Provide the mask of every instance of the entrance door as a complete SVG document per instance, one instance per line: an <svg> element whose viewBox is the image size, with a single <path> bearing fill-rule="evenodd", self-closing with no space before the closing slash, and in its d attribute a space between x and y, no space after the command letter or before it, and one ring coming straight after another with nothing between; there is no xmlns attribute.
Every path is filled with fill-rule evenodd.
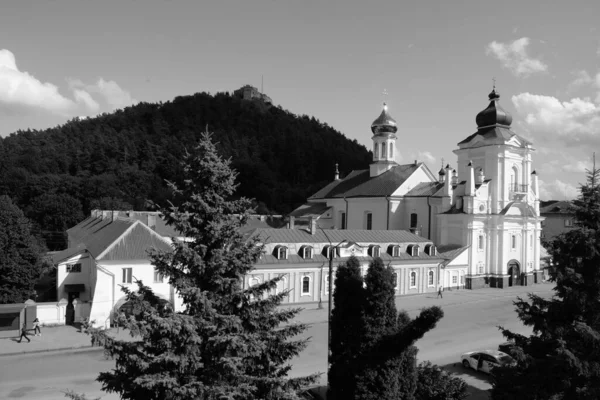
<svg viewBox="0 0 600 400"><path fill-rule="evenodd" d="M81 296L79 292L69 292L68 295L68 303L66 309L66 324L71 325L75 324L74 323L75 317L75 311L73 303L73 299L77 299Z"/></svg>
<svg viewBox="0 0 600 400"><path fill-rule="evenodd" d="M511 260L508 264L508 271L509 277L508 282L508 286L519 285L521 284L520 277L520 264L515 260Z"/></svg>

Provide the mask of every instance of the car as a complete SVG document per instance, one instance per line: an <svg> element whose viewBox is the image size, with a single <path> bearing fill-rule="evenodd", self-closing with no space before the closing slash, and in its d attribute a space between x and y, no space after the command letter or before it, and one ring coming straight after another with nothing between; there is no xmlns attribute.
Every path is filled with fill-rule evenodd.
<svg viewBox="0 0 600 400"><path fill-rule="evenodd" d="M513 342L515 341L506 341L508 342L501 343L498 347L498 351L511 355L511 350L517 345Z"/></svg>
<svg viewBox="0 0 600 400"><path fill-rule="evenodd" d="M468 352L461 355L461 363L465 368L469 368L489 374L491 373L493 368L497 366L515 366L516 362L513 358L504 352L492 350L484 350L480 351Z"/></svg>

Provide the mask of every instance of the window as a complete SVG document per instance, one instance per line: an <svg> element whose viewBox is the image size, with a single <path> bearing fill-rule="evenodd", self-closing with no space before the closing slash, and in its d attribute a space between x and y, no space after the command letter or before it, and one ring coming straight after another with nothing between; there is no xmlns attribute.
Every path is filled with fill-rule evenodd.
<svg viewBox="0 0 600 400"><path fill-rule="evenodd" d="M368 212L367 214L366 212L366 229L368 230L372 230L372 213Z"/></svg>
<svg viewBox="0 0 600 400"><path fill-rule="evenodd" d="M418 217L416 213L411 213L410 218L410 228L416 228L418 223Z"/></svg>
<svg viewBox="0 0 600 400"><path fill-rule="evenodd" d="M398 257L399 255L399 251L400 249L398 245L390 245L388 248L388 254L392 256L393 257Z"/></svg>
<svg viewBox="0 0 600 400"><path fill-rule="evenodd" d="M376 245L370 245L369 248L369 255L372 257L380 257L380 246Z"/></svg>
<svg viewBox="0 0 600 400"><path fill-rule="evenodd" d="M302 246L301 251L301 257L305 259L311 259L312 257L313 252L313 248L310 246Z"/></svg>
<svg viewBox="0 0 600 400"><path fill-rule="evenodd" d="M390 143L389 150L389 158L392 159L393 159L393 147Z"/></svg>
<svg viewBox="0 0 600 400"><path fill-rule="evenodd" d="M377 159L379 155L379 150L378 143L375 143L374 146L374 158Z"/></svg>
<svg viewBox="0 0 600 400"><path fill-rule="evenodd" d="M413 271L410 273L410 287L412 288L416 287L417 272Z"/></svg>
<svg viewBox="0 0 600 400"><path fill-rule="evenodd" d="M464 285L464 275L461 275L460 278L460 284L463 285Z"/></svg>
<svg viewBox="0 0 600 400"><path fill-rule="evenodd" d="M394 285L395 288L398 288L398 275L397 273L393 273L392 277L392 281Z"/></svg>
<svg viewBox="0 0 600 400"><path fill-rule="evenodd" d="M80 273L81 271L81 263L78 263L74 264L67 264L66 267L66 272L69 273Z"/></svg>
<svg viewBox="0 0 600 400"><path fill-rule="evenodd" d="M437 252L435 245L429 244L425 246L425 253L431 256L435 256Z"/></svg>
<svg viewBox="0 0 600 400"><path fill-rule="evenodd" d="M407 253L414 257L420 256L419 255L419 246L417 245L409 245L407 248Z"/></svg>
<svg viewBox="0 0 600 400"><path fill-rule="evenodd" d="M483 274L484 270L484 266L483 263L479 263L478 266L478 272L479 274Z"/></svg>
<svg viewBox="0 0 600 400"><path fill-rule="evenodd" d="M571 219L565 219L564 222L564 226L567 227L572 227L573 225L573 220Z"/></svg>
<svg viewBox="0 0 600 400"><path fill-rule="evenodd" d="M154 283L162 283L164 282L164 278L162 274L158 271L155 268L154 273Z"/></svg>
<svg viewBox="0 0 600 400"><path fill-rule="evenodd" d="M310 277L308 276L306 276L302 278L302 293L303 295L308 294L310 294Z"/></svg>
<svg viewBox="0 0 600 400"><path fill-rule="evenodd" d="M517 237L516 235L512 235L511 238L511 249L515 250L517 247Z"/></svg>
<svg viewBox="0 0 600 400"><path fill-rule="evenodd" d="M322 255L325 256L328 260L330 257L330 253L332 246L328 245L327 245L323 247ZM340 257L340 251L338 247L335 247L335 251L333 255L334 259L336 257Z"/></svg>
<svg viewBox="0 0 600 400"><path fill-rule="evenodd" d="M340 217L340 228L343 230L347 229L346 228L346 214L345 212L341 212Z"/></svg>
<svg viewBox="0 0 600 400"><path fill-rule="evenodd" d="M530 234L529 237L529 248L533 248L533 234Z"/></svg>
<svg viewBox="0 0 600 400"><path fill-rule="evenodd" d="M479 235L478 240L478 248L479 250L483 250L484 248L484 237L483 235Z"/></svg>
<svg viewBox="0 0 600 400"><path fill-rule="evenodd" d="M275 255L278 259L283 260L287 259L288 257L287 247L283 246L277 246L275 250Z"/></svg>
<svg viewBox="0 0 600 400"><path fill-rule="evenodd" d="M386 157L386 144L385 142L381 144L381 158L385 159Z"/></svg>
<svg viewBox="0 0 600 400"><path fill-rule="evenodd" d="M434 286L434 273L433 271L429 271L428 274L428 285L430 286Z"/></svg>
<svg viewBox="0 0 600 400"><path fill-rule="evenodd" d="M122 271L122 283L124 283L128 284L132 283L132 268L123 268Z"/></svg>
<svg viewBox="0 0 600 400"><path fill-rule="evenodd" d="M453 275L452 278L452 284L457 284L458 280L456 275Z"/></svg>

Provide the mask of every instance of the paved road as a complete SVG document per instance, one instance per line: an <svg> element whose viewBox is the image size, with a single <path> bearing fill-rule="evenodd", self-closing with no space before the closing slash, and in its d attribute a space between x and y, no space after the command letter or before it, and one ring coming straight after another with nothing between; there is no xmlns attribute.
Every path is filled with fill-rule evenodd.
<svg viewBox="0 0 600 400"><path fill-rule="evenodd" d="M463 291L465 303L444 306L443 300L438 301L445 311L445 316L436 329L430 332L418 343L420 360L428 360L445 367L458 374L466 380L473 395L470 400L486 399L485 392L490 386L486 376L473 372L465 371L459 366L455 366L461 353L468 351L495 347L504 340L495 326L499 324L518 332L528 333L528 329L522 326L516 316L512 302L515 296L499 291L494 294ZM104 400L117 400L118 396L101 392L100 384L94 381L100 371L111 370L114 362L104 359L102 352L80 352L63 354L36 354L14 357L0 357L0 399L47 400L64 399L63 391L68 389L86 393L92 397L99 396ZM293 375L302 375L317 371L326 372L326 323L314 323L305 335L312 337L310 345L294 362ZM550 287L546 285L531 290L543 290L550 294ZM402 307L404 301L400 297L397 304ZM412 316L416 315L418 311L410 310ZM325 383L325 374L320 381Z"/></svg>

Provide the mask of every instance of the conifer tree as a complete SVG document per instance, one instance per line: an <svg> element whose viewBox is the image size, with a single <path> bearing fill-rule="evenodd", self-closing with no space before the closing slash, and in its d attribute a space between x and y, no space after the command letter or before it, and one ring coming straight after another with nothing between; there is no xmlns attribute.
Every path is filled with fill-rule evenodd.
<svg viewBox="0 0 600 400"><path fill-rule="evenodd" d="M364 299L364 282L361 274L359 261L356 257L352 256L336 270L335 285L333 296L334 306L331 318L331 364L328 376L329 383L327 399L334 400L355 399L355 379L348 379L359 373L353 369L357 366L356 360L365 336L365 321L363 317Z"/></svg>
<svg viewBox="0 0 600 400"><path fill-rule="evenodd" d="M525 337L500 327L505 337L514 340L517 345L511 355L517 359L516 368L496 368L492 394L494 400L515 399L548 399L583 400L600 399L600 190L600 172L594 165L593 169L587 171L587 183L580 187L581 194L573 203L575 215L575 229L562 234L546 245L553 261L553 267L550 271L551 281L555 284L554 295L550 300L529 293L529 301L519 298L515 303L518 316L525 325L532 328L533 334Z"/></svg>
<svg viewBox="0 0 600 400"><path fill-rule="evenodd" d="M274 279L252 287L243 287L243 280L263 251L257 239L245 240L240 232L250 212L248 199L230 201L235 189L235 175L230 168L230 163L219 158L209 133L204 133L194 151L183 158L184 182L182 187L170 184L181 205L162 208L161 212L168 223L188 240L182 241L174 240L172 252L155 252L150 256L155 268L169 280L183 300L184 310L178 313L163 305L151 289L138 282L137 293L125 291L139 313L122 322L133 334L141 336L141 341L119 341L100 331L93 332L93 341L103 345L108 354L115 358L117 368L98 377L105 391L118 393L122 399L140 400L165 399L175 400L194 399L206 400L297 399L298 390L316 379L316 375L293 379L287 378L290 360L306 347L307 340L291 340L294 336L304 331L307 326L289 322L300 310L276 308L288 293L272 294L279 279Z"/></svg>

